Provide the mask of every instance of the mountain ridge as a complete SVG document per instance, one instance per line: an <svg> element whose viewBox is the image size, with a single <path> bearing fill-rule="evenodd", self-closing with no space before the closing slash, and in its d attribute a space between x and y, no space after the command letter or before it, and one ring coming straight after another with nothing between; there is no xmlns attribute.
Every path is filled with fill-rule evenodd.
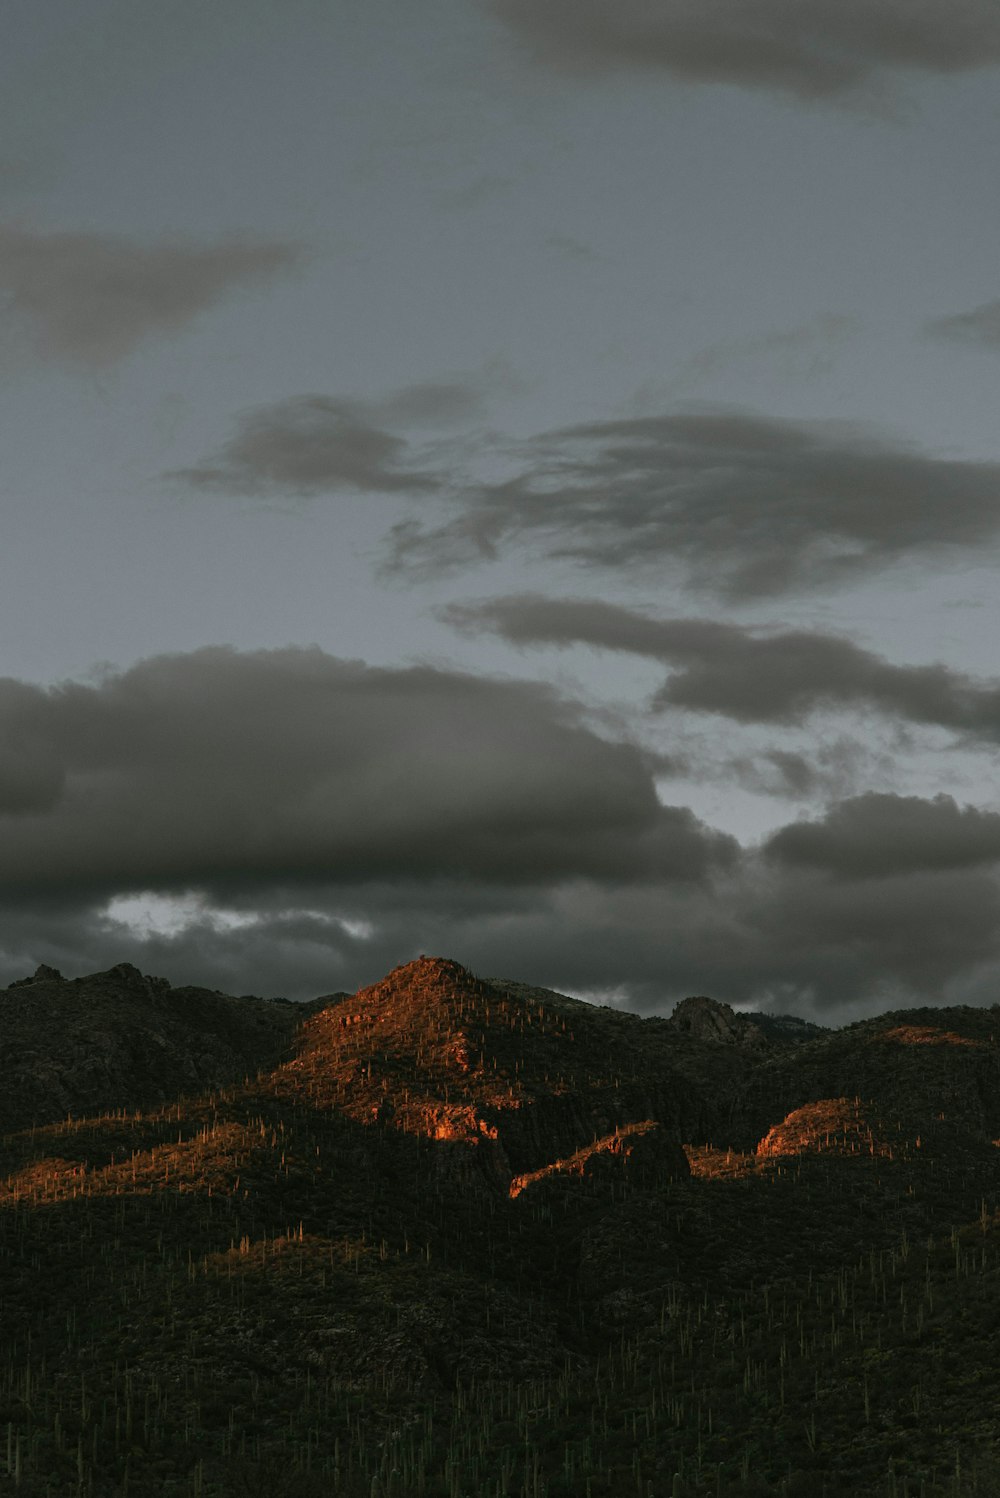
<svg viewBox="0 0 1000 1498"><path fill-rule="evenodd" d="M511 980L483 979L450 959L421 957L355 993L330 993L306 1005L169 985L126 964L74 981L47 967L0 993L0 1303L9 1358L0 1367L0 1415L10 1430L8 1472L22 1498L175 1494L223 1498L278 1492L440 1498L625 1498L625 1494L808 1494L991 1493L992 1400L1000 1400L993 1334L1000 1329L1000 1050L995 1009L901 1009L816 1034L694 995L667 1017L633 1015Z"/></svg>

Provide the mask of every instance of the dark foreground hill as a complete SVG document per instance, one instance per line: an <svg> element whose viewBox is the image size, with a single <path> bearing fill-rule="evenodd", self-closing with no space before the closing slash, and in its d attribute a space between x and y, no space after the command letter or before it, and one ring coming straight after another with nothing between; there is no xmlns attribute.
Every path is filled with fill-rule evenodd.
<svg viewBox="0 0 1000 1498"><path fill-rule="evenodd" d="M707 998L686 999L670 1018L641 1019L510 981L485 980L444 959L420 959L355 995L335 994L306 1006L172 987L126 966L71 983L48 969L0 993L0 1393L0 1495L346 1495L350 1498L650 1498L730 1494L931 1496L1000 1493L993 1457L1000 1403L1000 1010L899 1011L832 1032L779 1016L743 1016Z"/></svg>

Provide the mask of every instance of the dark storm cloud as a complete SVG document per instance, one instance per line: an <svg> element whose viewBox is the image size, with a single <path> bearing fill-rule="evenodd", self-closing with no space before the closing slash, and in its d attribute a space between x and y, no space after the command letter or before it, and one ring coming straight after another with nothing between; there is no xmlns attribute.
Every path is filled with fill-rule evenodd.
<svg viewBox="0 0 1000 1498"><path fill-rule="evenodd" d="M98 681L44 689L17 682L0 683L0 978L20 977L45 960L73 975L125 960L179 982L300 997L366 983L421 951L450 955L484 974L507 975L666 1011L687 992L708 992L733 1002L771 1004L841 1022L855 1007L983 994L1000 971L1000 891L991 862L1000 851L1000 816L939 801L860 797L829 808L822 821L783 828L760 850L745 850L655 797L653 759L629 743L603 740L587 727L580 708L536 682L485 679L424 666L388 669L333 658L314 648L252 653L217 648L152 659ZM172 898L183 917L144 937L119 899Z"/></svg>
<svg viewBox="0 0 1000 1498"><path fill-rule="evenodd" d="M188 983L235 994L251 992L305 999L340 988L354 990L371 970L376 977L396 964L395 947L365 941L322 912L294 907L284 910L262 899L253 919L236 927L213 918L211 909L170 934L155 932L145 935L118 920L108 917L99 906L77 902L0 906L0 987L30 974L43 960L70 977L106 970L119 962L128 962L148 973L165 976L176 985Z"/></svg>
<svg viewBox="0 0 1000 1498"><path fill-rule="evenodd" d="M768 993L780 1004L782 995L814 995L814 1007L820 1015L856 1004L870 1010L917 1002L954 1002L957 990L971 991L985 966L993 971L993 986L985 985L992 1001L1000 965L1000 887L991 872L968 869L916 870L872 880L837 879L822 870L786 869L772 885L762 876L747 884L738 907L743 918L745 971L725 954L734 990L748 1000Z"/></svg>
<svg viewBox="0 0 1000 1498"><path fill-rule="evenodd" d="M314 648L244 654L216 647L185 656L155 657L96 685L71 684L45 690L8 683L0 696L0 744L12 746L10 779L0 784L0 806L9 807L0 844L0 899L30 900L48 893L101 896L137 890L262 890L279 884L449 878L531 884L571 877L696 880L736 856L736 841L705 829L689 811L659 805L650 761L632 744L605 741L583 725L580 711L540 684L489 680L425 667L391 670L335 659ZM23 768L28 745L49 777L33 783Z"/></svg>
<svg viewBox="0 0 1000 1498"><path fill-rule="evenodd" d="M669 1012L678 997L706 992L728 1001L814 1011L828 1023L844 1023L852 1006L883 1007L906 1000L939 1002L991 963L1000 969L1000 889L990 872L972 869L918 870L870 881L835 878L821 870L767 866L750 856L730 873L719 873L710 885L670 885L655 881L620 886L579 879L531 891L415 882L372 890L360 901L374 927L368 940L355 940L333 926L304 928L302 941L275 914L262 929L284 942L286 974L315 963L312 992L373 981L398 962L427 951L455 957L481 974L516 977L571 992L618 996L631 1007ZM234 974L238 967L240 930L220 940L201 941L201 952L228 951ZM262 970L274 973L273 991L285 992L274 956L254 940Z"/></svg>
<svg viewBox="0 0 1000 1498"><path fill-rule="evenodd" d="M0 901L0 982L23 976L44 960L72 976L128 960L147 972L234 992L278 993L302 999L375 981L393 966L425 952L453 957L483 975L513 977L647 1011L668 1012L688 993L708 993L726 1001L796 1012L838 1025L865 1013L909 1003L994 1002L1000 977L1000 885L987 868L925 869L861 878L749 856L705 885L649 880L630 883L575 879L530 887L465 879L408 879L337 886L322 882L245 893L230 903L256 917L239 927L214 919L212 909L173 934L143 937L106 917L94 901Z"/></svg>
<svg viewBox="0 0 1000 1498"><path fill-rule="evenodd" d="M787 862L768 851L717 865L706 880L573 876L525 881L443 872L460 860L454 855L415 858L405 830L391 876L368 878L377 860L359 861L355 880L338 865L327 871L318 860L283 878L257 860L250 878L232 879L233 850L216 899L173 933L142 937L104 910L92 876L72 890L34 892L28 900L0 886L0 982L23 976L44 960L72 975L127 961L177 982L195 982L233 992L279 993L300 999L337 989L352 990L422 952L454 957L484 975L514 977L646 1010L668 1012L680 996L707 992L729 1002L790 1010L839 1025L862 1013L908 1003L993 1002L1000 977L1000 890L994 869L976 866L980 823L960 845L967 828L928 802L912 821L931 833L894 841L895 866L874 853L889 819L873 824L866 856L864 829L848 802L844 815L832 807L825 821L834 827L848 821L860 851L812 862ZM161 865L150 855L139 878L157 879ZM941 850L950 837L954 867L945 866ZM160 838L163 827L146 823L145 830Z"/></svg>
<svg viewBox="0 0 1000 1498"><path fill-rule="evenodd" d="M899 666L838 636L810 631L769 632L705 619L656 619L622 607L584 599L554 599L529 594L445 607L438 615L462 630L488 629L515 644L589 645L661 660L674 670L654 699L658 708L676 707L720 714L748 723L800 723L811 711L836 706L867 706L911 722L940 726L969 736L993 741L1000 737L1000 684L977 681L942 665Z"/></svg>
<svg viewBox="0 0 1000 1498"><path fill-rule="evenodd" d="M962 343L978 345L990 348L1000 349L1000 300L985 303L965 312L937 318L926 324L926 330L934 337Z"/></svg>
<svg viewBox="0 0 1000 1498"><path fill-rule="evenodd" d="M978 994L978 1002L993 1002L1000 970L1000 884L987 869L914 870L876 879L836 878L824 870L773 865L749 854L731 874L718 876L709 887L682 893L648 885L609 891L579 885L555 892L532 912L513 916L502 929L502 938L524 977L575 991L618 992L629 1006L669 1012L675 1000L691 993L707 993L729 1002L792 1010L836 1025L865 1012L909 1002L958 1002L954 994ZM503 962L499 929L456 926L455 933L483 965Z"/></svg>
<svg viewBox="0 0 1000 1498"><path fill-rule="evenodd" d="M802 424L731 412L652 416L584 424L540 435L521 446L522 472L502 482L465 487L459 512L439 525L409 518L392 529L386 569L431 574L491 559L512 545L530 546L532 555L625 573L678 572L692 585L736 600L840 583L905 560L942 556L994 543L1000 531L1000 464L936 458L880 439L849 423Z"/></svg>
<svg viewBox="0 0 1000 1498"><path fill-rule="evenodd" d="M1000 14L993 0L954 0L946 7L937 0L616 0L490 0L491 8L544 63L564 71L601 73L623 69L638 72L663 71L685 81L727 84L790 93L804 99L851 98L892 70L909 69L941 74L991 67L1000 62Z"/></svg>
<svg viewBox="0 0 1000 1498"><path fill-rule="evenodd" d="M114 234L33 231L14 226L0 226L0 294L9 310L29 323L43 356L103 367L125 357L148 337L173 332L238 288L266 282L296 266L303 252L295 244L259 241L237 234L206 245L171 239L147 244Z"/></svg>
<svg viewBox="0 0 1000 1498"><path fill-rule="evenodd" d="M950 796L941 794L932 799L869 792L834 804L822 819L791 824L769 837L764 849L766 856L784 865L821 868L841 877L859 879L911 872L915 870L962 868L1000 862L1000 814L968 806L960 808Z"/></svg>
<svg viewBox="0 0 1000 1498"><path fill-rule="evenodd" d="M38 712L40 698L38 688L16 681L0 679L0 818L50 811L61 797L65 783L65 767L59 747L52 741Z"/></svg>
<svg viewBox="0 0 1000 1498"><path fill-rule="evenodd" d="M678 997L706 992L728 1001L814 1012L828 1023L844 1023L852 1008L871 1009L906 1002L943 1002L956 992L974 990L984 968L1000 977L1000 885L987 868L916 869L875 878L845 878L820 869L777 865L748 855L731 872L719 871L710 883L682 885L653 880L625 885L577 879L526 890L508 886L413 881L369 888L351 897L354 913L365 913L373 928L368 939L354 939L334 923L284 916L271 905L258 937L239 930L210 939L198 936L200 953L226 953L234 975L239 969L241 940L252 939L261 971L273 973L272 992L290 992L290 974L314 971L313 992L375 980L396 963L426 951L454 957L480 973L513 977L595 996L614 994L631 1007L669 1012ZM265 949L270 932L283 943L285 978L276 957ZM314 903L352 913L319 892ZM980 1002L995 1000L996 983L984 986ZM191 934L182 932L173 950L183 952ZM161 970L171 973L166 946Z"/></svg>

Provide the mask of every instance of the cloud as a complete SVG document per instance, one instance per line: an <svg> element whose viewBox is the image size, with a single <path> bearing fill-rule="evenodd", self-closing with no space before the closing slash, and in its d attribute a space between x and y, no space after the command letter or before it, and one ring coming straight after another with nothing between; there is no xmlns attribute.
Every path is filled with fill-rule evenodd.
<svg viewBox="0 0 1000 1498"><path fill-rule="evenodd" d="M375 401L316 394L303 394L255 408L241 416L237 431L217 455L204 463L167 474L197 488L227 493L312 496L344 489L388 493L438 493L447 481L439 474L414 465L408 439L393 429L426 426L441 428L482 416L492 388L516 388L514 377L498 362L482 371L408 384Z"/></svg>
<svg viewBox="0 0 1000 1498"><path fill-rule="evenodd" d="M859 329L859 320L851 316L827 313L803 325L773 329L765 333L716 341L682 362L672 379L646 382L637 393L636 404L648 409L651 404L659 404L735 368L741 368L743 375L751 377L763 366L769 366L783 379L795 381L797 385L831 371L845 341Z"/></svg>
<svg viewBox="0 0 1000 1498"><path fill-rule="evenodd" d="M925 325L926 331L936 338L993 348L1000 348L1000 300L995 300L978 306L966 312L941 317L931 320Z"/></svg>
<svg viewBox="0 0 1000 1498"><path fill-rule="evenodd" d="M513 919L505 934L525 973L545 971L553 985L590 993L617 988L634 1007L668 1013L676 998L702 991L730 1002L792 1011L838 1025L863 1013L912 1003L994 1002L1000 969L1000 885L993 869L972 867L900 869L877 877L836 876L824 868L785 864L749 853L731 872L717 874L709 887L673 892L649 886L607 892L581 886L556 893L551 905L561 924L542 917Z"/></svg>
<svg viewBox="0 0 1000 1498"><path fill-rule="evenodd" d="M841 878L868 879L923 870L967 868L1000 862L1000 814L970 806L960 808L951 796L940 794L931 800L887 794L869 793L835 803L822 819L794 823L773 834L764 845L766 856L787 866L821 868Z"/></svg>
<svg viewBox="0 0 1000 1498"><path fill-rule="evenodd" d="M511 976L594 997L616 991L629 1006L663 1013L692 991L844 1022L862 1012L910 1002L992 1002L1000 969L1000 885L990 863L997 849L997 815L913 798L857 798L829 808L822 821L782 828L762 851L740 850L687 815L655 805L642 756L627 747L596 740L552 694L523 682L482 682L452 673L374 670L305 650L244 657L212 651L144 663L98 686L38 692L34 703L67 761L65 789L46 813L6 818L0 865L0 982L22 976L45 960L71 975L126 961L179 982L304 998L365 983L423 951L452 956L485 975Z"/></svg>
<svg viewBox="0 0 1000 1498"><path fill-rule="evenodd" d="M205 245L174 239L145 244L120 235L80 232L45 232L0 225L0 294L10 311L30 326L42 356L84 365L107 366L130 355L146 338L172 333L238 288L269 282L301 262L302 248L292 243L256 240L246 235L233 235Z"/></svg>
<svg viewBox="0 0 1000 1498"><path fill-rule="evenodd" d="M993 971L993 986L985 985L978 1002L992 1002L1000 966L1000 886L991 871L971 869L913 870L875 879L835 879L824 870L784 869L772 885L762 876L747 885L738 908L751 929L743 944L744 971L733 962L732 984L738 993L752 1000L755 994L796 995L796 1008L812 995L814 1013L833 1012L854 1006L871 1011L913 1003L958 1001L951 996L962 986L968 991L984 967Z"/></svg>
<svg viewBox="0 0 1000 1498"><path fill-rule="evenodd" d="M407 424L449 424L480 416L485 408L485 380L475 377L457 377L452 379L430 380L409 385L392 393L373 407L386 419Z"/></svg>
<svg viewBox="0 0 1000 1498"><path fill-rule="evenodd" d="M945 8L936 0L619 0L612 5L603 0L491 0L491 9L543 64L563 71L597 75L619 71L665 73L686 82L725 84L790 94L803 100L851 100L871 97L886 75L904 69L942 75L991 67L1000 62L1000 14L992 0L955 0Z"/></svg>
<svg viewBox="0 0 1000 1498"><path fill-rule="evenodd" d="M58 746L53 743L38 713L39 693L36 687L8 679L0 679L0 818L12 818L51 811L61 798L65 785L65 766Z"/></svg>
<svg viewBox="0 0 1000 1498"><path fill-rule="evenodd" d="M635 1007L666 1012L685 993L709 992L732 1002L769 1004L839 1022L866 1008L913 1000L939 1002L956 993L987 1003L1000 968L999 815L939 799L860 797L832 805L819 821L781 828L761 850L746 849L656 797L654 760L629 742L602 739L586 725L582 708L535 681L489 679L427 666L377 668L332 657L316 648L243 653L220 647L151 659L95 681L43 688L20 682L0 682L0 981L20 977L44 960L73 975L127 960L179 982L300 997L356 987L422 951L454 956L481 973L523 978L577 993L619 992Z"/></svg>
<svg viewBox="0 0 1000 1498"><path fill-rule="evenodd" d="M0 982L24 976L45 960L72 976L129 960L142 970L232 993L254 992L306 998L375 981L397 963L428 952L453 957L484 975L514 977L597 999L614 992L629 1008L668 1014L679 997L706 992L732 1003L770 1007L840 1025L869 1012L916 1003L994 1003L1000 973L1000 886L990 868L937 868L859 878L748 856L707 883L652 880L624 883L581 878L530 886L457 879L399 878L391 881L249 890L224 905L246 919L215 920L212 905L174 931L149 934L106 916L107 904L56 899L0 903Z"/></svg>
<svg viewBox="0 0 1000 1498"><path fill-rule="evenodd" d="M521 445L522 471L504 481L463 487L457 514L438 525L412 517L392 528L386 569L431 575L492 559L518 543L544 562L563 560L624 574L679 573L690 585L736 600L839 585L893 564L991 545L1000 533L1000 464L938 458L883 440L850 423L794 423L726 410L587 423L542 434Z"/></svg>
<svg viewBox="0 0 1000 1498"><path fill-rule="evenodd" d="M711 743L700 758L689 757L685 772L694 778L721 780L737 784L754 794L797 800L840 797L875 774L886 776L898 775L898 767L889 755L881 755L869 745L842 736L815 744L808 752L773 746L759 751L713 758Z"/></svg>
<svg viewBox="0 0 1000 1498"><path fill-rule="evenodd" d="M422 879L401 875L393 880L259 889L226 900L225 908L253 917L238 925L212 919L212 909L170 934L147 936L103 916L97 904L1 901L0 975L21 977L46 960L71 976L124 960L177 982L196 982L228 991L278 993L301 998L374 981L393 966L423 952L451 956L484 975L513 977L583 995L619 994L628 1007L667 1014L685 994L706 992L732 1003L777 1008L840 1025L867 1012L914 1003L994 1002L1000 970L1000 885L989 867L922 868L857 878L747 854L730 869L717 870L709 881L567 879L530 886L465 878Z"/></svg>
<svg viewBox="0 0 1000 1498"><path fill-rule="evenodd" d="M801 630L770 631L706 619L659 619L620 606L587 599L558 599L527 593L473 603L453 603L440 609L437 616L463 631L488 630L517 645L566 645L583 644L664 661L673 671L655 697L653 706L719 714L746 723L800 724L815 710L847 706L869 707L907 721L941 727L990 742L1000 739L1000 682L981 682L942 665L900 666L837 635Z"/></svg>
<svg viewBox="0 0 1000 1498"><path fill-rule="evenodd" d="M367 492L435 492L440 486L439 478L405 465L408 441L373 421L363 404L320 395L304 395L252 410L241 418L236 434L214 459L193 467L173 471L165 476L180 479L198 489L238 495L315 495L343 489Z"/></svg>
<svg viewBox="0 0 1000 1498"><path fill-rule="evenodd" d="M71 895L94 899L138 891L232 891L381 880L468 879L533 884L567 878L697 880L738 852L734 840L707 830L687 810L659 805L650 761L632 744L603 740L582 724L582 711L538 683L496 681L427 667L379 669L330 657L316 648L242 654L222 647L150 659L96 685L73 683L46 691L6 682L0 692L0 742L15 749L9 778L0 782L0 807L8 807L0 848L0 901ZM29 746L45 771L34 783L23 769Z"/></svg>

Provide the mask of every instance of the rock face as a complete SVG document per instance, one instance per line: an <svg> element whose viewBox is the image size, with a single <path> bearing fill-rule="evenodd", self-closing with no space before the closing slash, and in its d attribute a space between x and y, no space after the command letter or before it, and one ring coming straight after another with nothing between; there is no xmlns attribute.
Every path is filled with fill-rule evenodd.
<svg viewBox="0 0 1000 1498"><path fill-rule="evenodd" d="M736 1013L730 1005L704 996L692 996L681 1001L674 1009L669 1021L684 1033L701 1042L730 1045L737 1045L759 1049L767 1044L764 1034L748 1016Z"/></svg>
<svg viewBox="0 0 1000 1498"><path fill-rule="evenodd" d="M701 1042L740 1046L759 1051L765 1048L785 1047L804 1043L828 1033L824 1028L795 1016L756 1012L738 1013L729 1004L704 996L691 996L676 1005L669 1022L683 1033Z"/></svg>
<svg viewBox="0 0 1000 1498"><path fill-rule="evenodd" d="M822 1099L791 1111L782 1122L771 1127L755 1148L758 1159L793 1157L808 1153L830 1152L894 1157L894 1148L902 1155L908 1144L908 1132L897 1120L884 1118L876 1107L857 1098L838 1097Z"/></svg>

